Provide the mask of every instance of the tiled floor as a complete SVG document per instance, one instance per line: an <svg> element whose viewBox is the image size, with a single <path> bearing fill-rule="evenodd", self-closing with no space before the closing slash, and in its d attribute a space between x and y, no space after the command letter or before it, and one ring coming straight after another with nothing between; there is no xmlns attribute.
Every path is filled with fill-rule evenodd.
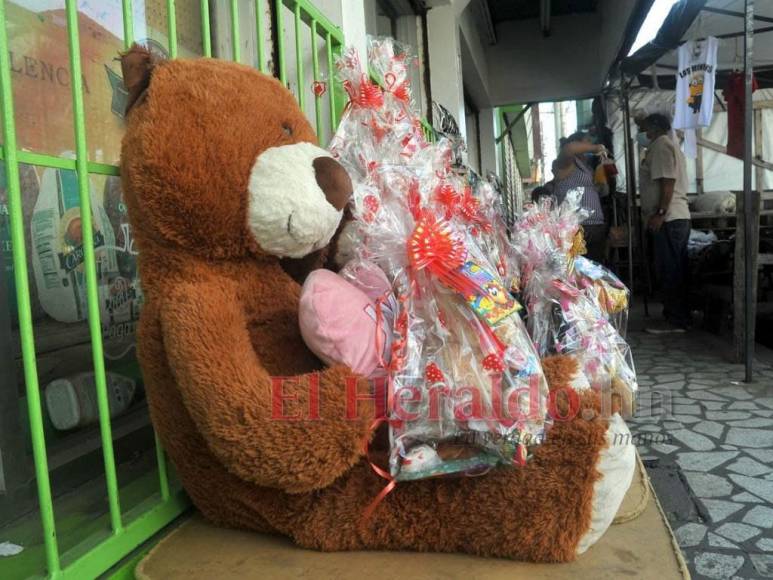
<svg viewBox="0 0 773 580"><path fill-rule="evenodd" d="M631 428L660 500L668 514L694 578L731 579L773 578L773 366L759 361L756 381L748 385L742 382L743 368L727 361L729 347L713 337L696 332L681 336L653 337L640 332L630 332L629 337L641 383L640 406Z"/></svg>

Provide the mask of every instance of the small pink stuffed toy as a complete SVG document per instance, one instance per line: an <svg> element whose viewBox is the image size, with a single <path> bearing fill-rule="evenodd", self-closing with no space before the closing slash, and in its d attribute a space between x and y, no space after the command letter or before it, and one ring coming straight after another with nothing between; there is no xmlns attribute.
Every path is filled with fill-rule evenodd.
<svg viewBox="0 0 773 580"><path fill-rule="evenodd" d="M368 261L350 261L339 274L323 269L315 270L307 278L302 288L299 311L299 323L302 336L309 349L328 365L344 364L360 375L371 378L383 375L390 359L393 322L397 305L388 280L381 269Z"/></svg>

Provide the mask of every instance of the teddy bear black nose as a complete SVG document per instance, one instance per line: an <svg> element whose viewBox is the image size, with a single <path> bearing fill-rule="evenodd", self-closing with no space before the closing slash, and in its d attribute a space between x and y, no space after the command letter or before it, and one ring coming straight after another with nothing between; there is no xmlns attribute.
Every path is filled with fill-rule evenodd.
<svg viewBox="0 0 773 580"><path fill-rule="evenodd" d="M315 172L316 181L324 193L328 202L339 211L345 207L352 193L353 189L352 182L345 169L336 161L329 157L319 157L313 160L313 165Z"/></svg>

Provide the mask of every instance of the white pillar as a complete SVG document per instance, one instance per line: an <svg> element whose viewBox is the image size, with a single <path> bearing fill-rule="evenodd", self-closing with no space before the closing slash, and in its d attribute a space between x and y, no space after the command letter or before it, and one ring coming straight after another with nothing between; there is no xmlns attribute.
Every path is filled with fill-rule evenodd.
<svg viewBox="0 0 773 580"><path fill-rule="evenodd" d="M454 116L458 124L462 136L466 135L460 32L458 20L459 9L457 5L453 3L434 7L428 11L427 16L429 55L429 61L432 99L449 110ZM463 5L468 3L462 0Z"/></svg>
<svg viewBox="0 0 773 580"><path fill-rule="evenodd" d="M353 47L357 50L363 69L367 71L367 39L366 24L365 3L361 1L341 0L342 20L342 28L345 38L346 48Z"/></svg>
<svg viewBox="0 0 773 580"><path fill-rule="evenodd" d="M484 178L490 171L499 175L498 148L496 144L496 108L487 108L481 110L479 114L479 118L481 170L481 174Z"/></svg>
<svg viewBox="0 0 773 580"><path fill-rule="evenodd" d="M375 0L369 0L367 9L365 1L339 0L314 0L315 6L336 25L340 26L344 34L345 42L345 48L353 47L357 50L361 63L367 63L366 22L366 10L375 9Z"/></svg>

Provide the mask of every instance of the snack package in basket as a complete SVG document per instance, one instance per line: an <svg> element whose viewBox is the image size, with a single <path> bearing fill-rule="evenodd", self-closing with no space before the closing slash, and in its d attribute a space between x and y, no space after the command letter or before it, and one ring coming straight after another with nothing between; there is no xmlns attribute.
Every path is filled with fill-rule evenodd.
<svg viewBox="0 0 773 580"><path fill-rule="evenodd" d="M609 320L621 336L625 337L627 328L628 310L630 294L628 289L617 276L604 266L578 255L572 262L572 272L576 286L586 292L592 299L596 299Z"/></svg>
<svg viewBox="0 0 773 580"><path fill-rule="evenodd" d="M491 252L491 244L499 243L485 203L475 196L467 180L451 172L452 151L447 142L427 143L412 103L408 75L409 58L401 46L389 38L370 41L369 63L378 84L362 72L355 52L347 51L337 64L350 100L330 149L348 171L354 184L352 207L356 259L378 265L388 277L397 302L389 363L387 417L390 429L390 475L398 481L452 474L476 474L498 465L518 465L527 461L530 447L542 441L546 424L548 390L537 353L518 314L521 307L503 280L499 255Z"/></svg>
<svg viewBox="0 0 773 580"><path fill-rule="evenodd" d="M580 223L586 215L580 207L582 189L569 192L564 202L555 208L550 198L529 207L515 225L512 242L519 259L522 286L528 312L528 329L540 355L567 354L577 358L588 386L612 394L613 405L626 415L632 414L636 392L638 388L631 351L616 326L627 308L628 292L624 285L606 269L576 254L582 248Z"/></svg>

